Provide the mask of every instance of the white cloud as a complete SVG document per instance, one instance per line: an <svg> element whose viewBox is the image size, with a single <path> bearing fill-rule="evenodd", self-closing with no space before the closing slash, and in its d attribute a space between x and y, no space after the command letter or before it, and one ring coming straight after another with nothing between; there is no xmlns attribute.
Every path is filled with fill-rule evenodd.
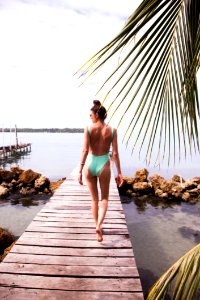
<svg viewBox="0 0 200 300"><path fill-rule="evenodd" d="M20 127L75 127L84 126L87 119L87 110L90 106L92 99L100 83L94 81L81 87L77 88L81 81L72 74L92 55L118 32L124 24L123 17L131 11L131 1L120 1L118 6L115 1L97 1L8 1L6 6L0 6L0 37L1 41L0 56L0 77L1 87L0 91L1 105L1 111L5 112L1 117L1 123L5 126L16 123Z"/></svg>

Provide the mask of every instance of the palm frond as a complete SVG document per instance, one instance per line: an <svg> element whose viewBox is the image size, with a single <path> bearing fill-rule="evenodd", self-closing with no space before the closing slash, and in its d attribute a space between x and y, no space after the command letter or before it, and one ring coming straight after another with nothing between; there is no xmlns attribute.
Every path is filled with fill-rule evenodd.
<svg viewBox="0 0 200 300"><path fill-rule="evenodd" d="M193 248L183 256L162 275L158 280L152 287L148 295L147 300L160 300L164 299L168 291L170 285L176 277L176 280L171 299L173 300L194 299L197 292L198 287L200 287L200 244L199 244Z"/></svg>
<svg viewBox="0 0 200 300"><path fill-rule="evenodd" d="M124 135L127 144L134 135L133 148L140 140L140 152L146 140L147 142L146 160L150 161L155 147L158 152L156 157L164 156L168 151L168 162L173 154L174 164L176 159L176 153L178 149L180 161L182 147L186 156L188 152L199 151L199 145L198 120L200 112L198 99L197 74L200 64L200 7L197 0L144 0L136 10L129 18L119 34L88 61L78 72L82 75L87 74L86 79L105 66L111 58L115 58L119 52L121 59L117 66L104 81L98 91L105 91L104 102L108 103L108 109L112 118L117 112L120 116L118 126L126 119L127 129ZM127 123L127 114L130 118Z"/></svg>

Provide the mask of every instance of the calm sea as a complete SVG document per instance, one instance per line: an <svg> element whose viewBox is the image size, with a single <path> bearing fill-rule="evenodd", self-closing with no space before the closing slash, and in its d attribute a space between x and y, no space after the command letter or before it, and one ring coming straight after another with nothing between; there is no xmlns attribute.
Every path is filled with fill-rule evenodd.
<svg viewBox="0 0 200 300"><path fill-rule="evenodd" d="M200 204L190 205L183 203L172 203L170 204L147 201L138 203L133 199L124 198L123 205L137 264L141 278L145 294L155 280L181 256L194 246L200 242ZM8 164L0 165L8 170L12 166L18 166L23 169L32 169L47 176L53 181L68 176L73 169L78 165L80 157L83 140L83 134L63 133L18 133L19 142L25 143L32 142L32 151L26 155ZM146 167L151 174L158 173L166 178L170 178L174 174L182 175L185 179L200 175L199 169L200 163L200 159L198 155L181 163L174 168L168 168L164 162L162 168L154 167L147 167L144 162L140 161L136 155L131 155L131 147L127 149L120 141L119 136L119 149L122 169L124 175L133 175L137 169ZM41 200L29 202L25 200L18 203L9 201L3 202L0 206L0 227L9 228L16 236L20 236L39 210L43 207L45 201ZM0 145L7 145L16 143L14 133L0 133Z"/></svg>
<svg viewBox="0 0 200 300"><path fill-rule="evenodd" d="M77 133L18 133L18 141L22 143L32 143L32 149L31 153L12 163L3 165L6 168L10 168L11 165L17 165L24 169L30 168L47 176L52 180L56 180L65 177L78 165L80 158L83 141L83 134ZM169 178L175 174L181 175L186 179L200 175L200 155L195 155L191 158L182 161L175 166L171 165L168 167L167 162L164 161L160 167L152 165L148 166L146 165L145 161L140 160L135 153L131 154L132 150L131 145L126 148L125 144L122 143L122 139L119 135L119 150L122 169L124 175L133 175L137 169L146 167L150 174L158 173L166 178ZM6 145L15 144L15 133L0 133L0 145ZM154 156L151 160L154 161Z"/></svg>

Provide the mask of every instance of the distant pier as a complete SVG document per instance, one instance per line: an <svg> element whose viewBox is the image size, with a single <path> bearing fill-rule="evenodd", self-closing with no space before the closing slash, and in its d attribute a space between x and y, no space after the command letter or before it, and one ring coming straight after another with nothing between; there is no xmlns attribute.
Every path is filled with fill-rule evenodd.
<svg viewBox="0 0 200 300"><path fill-rule="evenodd" d="M18 144L6 146L0 146L0 159L6 159L13 155L15 155L17 153L24 154L22 153L30 152L31 150L31 143L21 143L23 144Z"/></svg>

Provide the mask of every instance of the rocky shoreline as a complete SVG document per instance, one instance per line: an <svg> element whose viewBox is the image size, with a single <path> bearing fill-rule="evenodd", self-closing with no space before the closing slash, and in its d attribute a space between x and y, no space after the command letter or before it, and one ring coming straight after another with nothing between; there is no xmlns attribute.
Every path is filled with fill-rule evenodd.
<svg viewBox="0 0 200 300"><path fill-rule="evenodd" d="M119 194L136 198L139 202L151 196L155 196L168 202L176 200L177 201L183 201L192 204L200 201L200 177L195 177L191 179L185 180L179 175L175 175L169 180L164 179L161 175L155 174L149 177L149 173L146 168L138 170L132 177L125 176L123 177L124 181L123 185L119 189ZM0 199L5 200L16 199L24 196L37 197L40 195L47 195L49 198L66 178L62 178L56 182L52 182L45 176L30 169L25 171L17 167L13 167L9 170L0 169ZM0 228L0 262L2 261L15 243L15 237L7 229Z"/></svg>
<svg viewBox="0 0 200 300"><path fill-rule="evenodd" d="M30 169L26 170L23 170L17 167L13 167L9 170L0 169L0 201L18 201L24 197L29 197L35 199L39 197L45 197L47 200L66 178L63 178L55 182L50 182L49 178L45 176ZM16 239L11 232L5 229L0 227L0 263L10 250L15 243Z"/></svg>
<svg viewBox="0 0 200 300"><path fill-rule="evenodd" d="M8 199L14 196L21 196L40 195L45 194L50 196L53 192L66 178L61 179L56 182L50 182L49 178L45 176L30 169L26 170L23 170L18 167L13 167L9 170L0 169L0 199Z"/></svg>
<svg viewBox="0 0 200 300"><path fill-rule="evenodd" d="M119 190L120 194L129 196L133 197L150 196L156 196L160 198L165 199L169 201L176 200L183 201L192 204L200 201L200 176L190 179L186 180L182 178L182 177L178 175L174 175L170 180L167 180L163 177L157 174L151 175L153 176L148 177L149 173L146 168L136 171L135 175L131 177L123 176L124 182L122 186Z"/></svg>

